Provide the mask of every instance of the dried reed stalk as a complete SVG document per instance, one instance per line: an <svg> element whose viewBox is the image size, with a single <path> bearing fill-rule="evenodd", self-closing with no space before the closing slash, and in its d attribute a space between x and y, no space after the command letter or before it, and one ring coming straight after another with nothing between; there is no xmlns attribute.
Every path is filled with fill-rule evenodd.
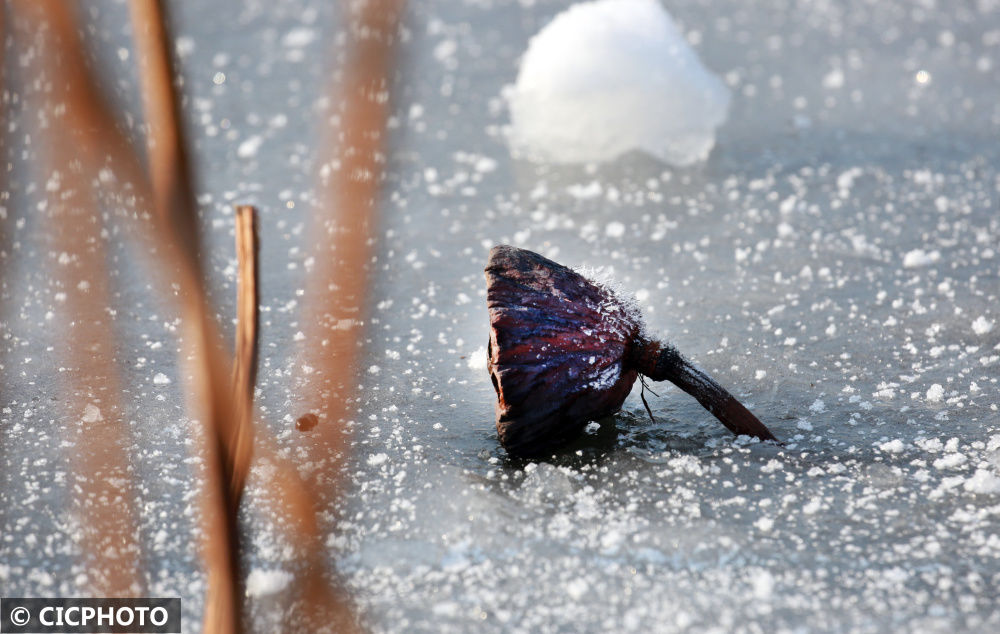
<svg viewBox="0 0 1000 634"><path fill-rule="evenodd" d="M64 10L48 11L47 3L16 2L13 7L21 19L17 35L21 50L28 50L32 38L39 55L29 57L31 76L51 79L51 91L37 94L42 106L36 110L45 114L36 121L35 131L43 141L44 173L39 175L47 184L46 240L59 262L53 262L54 279L65 298L61 314L68 365L69 409L77 424L73 426L78 452L73 461L75 501L81 521L83 548L89 559L91 591L98 596L142 596L141 549L136 537L135 494L127 456L129 440L124 410L118 398L122 391L115 354L108 271L105 263L101 216L94 196L99 164L99 148L63 127L58 107L72 100L71 71L60 53L79 44L69 16ZM0 27L0 42L5 43L5 31Z"/></svg>
<svg viewBox="0 0 1000 634"><path fill-rule="evenodd" d="M315 237L311 249L317 264L307 280L304 315L308 335L300 355L309 371L302 376L307 408L319 411L320 420L311 450L314 464L327 465L316 474L314 485L324 487L338 486L340 464L336 457L346 455L349 438L345 426L354 405L364 319L368 300L368 266L372 259L378 196L384 161L385 129L389 111L389 91L392 80L393 54L403 0L369 0L362 4L357 15L349 16L348 52L342 81L332 89L332 103L343 102L339 128L330 131L335 140L324 146L336 148L336 153L322 161L320 166L340 165L328 178L321 178L311 234Z"/></svg>
<svg viewBox="0 0 1000 634"><path fill-rule="evenodd" d="M227 359L222 355L216 326L209 317L198 259L197 225L190 190L174 97L168 109L153 94L173 94L164 27L156 4L145 0L132 6L136 22L160 24L158 30L135 29L140 59L159 68L158 90L145 95L145 103L156 101L161 106L148 111L153 150L150 155L151 172L159 186L151 186L134 152L96 88L84 63L81 44L72 36L59 53L69 68L62 80L67 93L65 118L69 128L83 135L83 142L101 148L117 179L117 191L137 196L139 207L154 199L152 222L138 222L140 234L162 270L176 270L186 329L184 335L186 357L193 360L190 372L194 377L188 392L193 410L206 425L206 485L203 505L206 539L203 551L210 579L204 625L206 631L236 631L240 627L236 529L231 495L234 471L232 444L235 417ZM363 7L346 83L347 103L341 161L349 173L369 174L371 182L356 191L346 186L342 215L350 217L347 207L371 216L379 169L377 155L384 123L389 54L401 2L373 2ZM316 521L316 501L287 462L279 459L268 442L263 457L275 460L279 469L272 483L275 495L305 539L310 561L304 589L312 622L343 632L358 629L350 605L320 572L326 559ZM348 253L353 238L363 238L363 254L370 246L370 223L359 226L346 222L331 243L345 265L367 262L367 256ZM60 2L37 4L40 19L56 23L60 31L76 36ZM364 303L363 287L347 294L356 308L346 312L357 316ZM339 401L328 391L321 396L332 401L329 418L335 419ZM348 371L342 376L355 375L356 357L350 354ZM332 444L326 436L319 446L337 445L341 437L335 433ZM365 116L364 109L374 103L377 113L374 118ZM365 77L375 77L375 93L367 83ZM337 277L322 275L336 285ZM336 320L336 310L326 314ZM322 372L327 376L337 376L337 372Z"/></svg>
<svg viewBox="0 0 1000 634"><path fill-rule="evenodd" d="M174 222L174 227L189 227L188 244L197 244L197 226L193 213L194 205L192 196L168 195L155 189L172 183L189 193L191 178L186 176L186 163L176 96L170 79L167 22L163 19L162 8L152 0L144 0L131 5L139 57L161 70L144 75L144 97L150 129L150 162L156 207L161 215L169 211L162 206L171 203L173 212L187 214L191 222ZM215 417L214 427L231 493L229 505L233 527L231 544L235 544L235 510L250 466L252 437L252 383L249 378L245 388L234 392L233 409ZM307 545L307 571L323 570L326 555L315 518L316 504L290 464L279 457L270 442L264 441L257 444L262 456L276 467L273 496L282 506L299 536ZM325 576L310 576L308 585L310 608L316 607L323 618L310 621L313 625L345 632L354 630L356 621L350 604L339 589L331 586ZM227 605L222 595L221 564L206 558L210 585L203 625L206 631L228 631L229 625L239 626L237 619L225 620ZM216 342L214 324L203 319L203 341ZM206 373L216 387L220 376L217 363ZM214 387L212 404L219 408L227 404ZM199 284L200 315L204 317L209 314L204 308L204 292ZM205 549L210 553L219 553L219 544ZM245 364L250 378L255 374L252 364ZM161 102L167 96L174 108L167 108ZM150 21L158 24L159 28L144 28ZM188 258L188 270L194 266L194 258ZM213 592L213 577L220 589ZM238 571L234 558L233 572ZM214 578L212 569L220 571ZM241 312L246 310L240 300Z"/></svg>
<svg viewBox="0 0 1000 634"><path fill-rule="evenodd" d="M199 255L200 243L196 206L180 115L179 99L174 89L167 20L159 0L134 0L129 4L140 67L142 95L147 127L147 149L155 216L170 237L172 257L180 267L180 295L182 299L183 346L191 378L188 384L189 408L204 424L206 440L206 480L201 503L205 530L202 554L209 578L203 617L203 630L214 632L241 632L242 579L239 556L238 504L252 456L250 442L239 443L241 425L232 396L249 397L233 392L228 359L220 347L220 335L208 309ZM245 402L241 407L248 414L252 405Z"/></svg>
<svg viewBox="0 0 1000 634"><path fill-rule="evenodd" d="M336 147L336 154L320 157L321 172L334 162L340 167L331 177L320 179L311 235L315 236L311 249L317 265L306 280L306 295L303 315L307 331L306 344L300 352L302 367L311 369L301 376L304 407L319 414L320 423L310 435L308 448L311 464L318 467L311 477L310 487L325 509L343 510L335 501L343 499L341 468L349 450L349 433L345 426L354 406L364 315L369 297L368 263L372 260L378 193L383 169L385 129L387 124L394 47L404 2L400 0L368 0L360 4L356 15L347 15L348 47L342 82L331 87L332 103L343 102L339 130L329 131L335 141L323 147ZM357 628L347 605L332 606L319 592L325 572L313 565L298 582L299 593L306 598L307 616L311 623L337 622L334 632ZM324 548L317 535L306 543L314 562L322 556Z"/></svg>
<svg viewBox="0 0 1000 634"><path fill-rule="evenodd" d="M238 267L237 302L237 318L232 385L236 422L235 436L232 448L234 455L233 462L251 464L253 448L253 413L252 408L257 370L258 284L257 261L257 238L254 207L246 205L236 206L236 251ZM239 479L232 482L232 501L237 507L232 509L233 514L238 512L238 503L242 495L246 479L247 472L234 472L233 477Z"/></svg>

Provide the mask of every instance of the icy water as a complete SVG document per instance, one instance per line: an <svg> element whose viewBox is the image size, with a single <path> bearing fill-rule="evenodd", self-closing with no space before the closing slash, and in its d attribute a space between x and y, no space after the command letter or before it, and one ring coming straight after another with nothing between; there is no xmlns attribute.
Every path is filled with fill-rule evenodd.
<svg viewBox="0 0 1000 634"><path fill-rule="evenodd" d="M666 5L703 60L734 92L729 117L706 164L675 170L636 153L602 166L552 168L511 160L503 136L508 117L502 96L529 38L567 2L412 2L406 17L363 376L349 507L328 551L374 632L993 631L1000 629L1000 214L1000 6L989 0L970 3L671 1ZM324 55L334 36L336 17L323 2L181 3L177 6L179 44L218 314L229 331L234 310L233 202L258 204L262 228L260 413L292 457L308 439L294 429L292 378L305 264L318 100L328 79ZM621 412L552 460L530 463L509 461L493 432L493 393L483 358L487 337L483 268L489 245L514 243L573 266L603 267L644 308L648 323L732 390L787 444L780 447L736 439L680 390L657 385L651 423L635 393ZM47 314L56 309L50 271L57 257L37 237L44 178L21 168L3 219L2 458L0 584L6 597L87 592L73 521L65 511L72 494L68 470L74 449L61 430L75 419L59 403L60 338ZM184 598L186 630L198 629L203 589L194 534L196 488L176 362L177 325L142 274L137 254L112 241L121 363L126 375L151 593ZM260 632L285 628L283 576L291 552L261 501L267 472L253 475L245 513L250 537L251 611ZM91 3L91 36L109 88L140 120L126 9L122 3ZM6 161L31 148L22 127L15 129Z"/></svg>

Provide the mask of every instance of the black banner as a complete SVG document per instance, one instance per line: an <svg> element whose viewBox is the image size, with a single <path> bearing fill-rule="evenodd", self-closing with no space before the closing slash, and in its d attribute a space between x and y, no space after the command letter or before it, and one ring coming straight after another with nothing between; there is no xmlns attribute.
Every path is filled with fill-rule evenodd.
<svg viewBox="0 0 1000 634"><path fill-rule="evenodd" d="M60 633L181 633L181 598L1 598L0 603L0 633L35 633L39 634Z"/></svg>

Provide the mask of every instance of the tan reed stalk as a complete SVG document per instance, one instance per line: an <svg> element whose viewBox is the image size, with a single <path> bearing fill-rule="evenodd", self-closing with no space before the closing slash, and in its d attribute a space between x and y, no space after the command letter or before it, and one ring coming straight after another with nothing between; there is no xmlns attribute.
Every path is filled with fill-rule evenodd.
<svg viewBox="0 0 1000 634"><path fill-rule="evenodd" d="M205 632L241 632L242 576L240 571L237 509L252 456L250 443L242 442L243 453L237 453L240 423L232 398L236 394L232 388L228 359L218 346L219 334L208 310L200 262L200 233L178 98L174 87L168 22L159 0L134 0L129 4L140 67L141 86L147 129L147 151L155 213L164 227L171 233L181 269L183 340L185 356L190 359L189 408L204 424L207 443L205 488L203 498L203 514L206 532L201 552L209 575L202 623ZM243 403L244 412L250 412L250 403Z"/></svg>
<svg viewBox="0 0 1000 634"><path fill-rule="evenodd" d="M327 179L320 178L311 234L316 237L310 248L317 264L306 280L306 296L303 314L307 336L299 357L311 371L301 375L305 410L318 413L320 422L310 434L310 463L319 467L312 475L310 486L325 508L339 513L343 507L334 503L344 497L341 469L349 451L349 434L346 426L356 399L355 389L360 359L359 347L369 295L368 265L372 258L378 195L384 165L385 135L397 31L404 0L369 0L358 5L358 13L345 15L348 35L347 54L342 81L331 87L332 103L343 102L339 129L329 131L333 141L323 144L336 150L329 155L320 154L320 168L338 162L340 167ZM334 610L319 591L325 571L313 565L297 583L299 594L305 598L310 622L339 621L333 632L358 628L346 604ZM322 556L323 546L317 539L309 544L315 562Z"/></svg>
<svg viewBox="0 0 1000 634"><path fill-rule="evenodd" d="M258 307L257 238L254 207L246 205L236 206L236 250L238 266L237 306L237 320L232 384L236 423L236 434L232 447L234 456L233 463L245 461L248 466L252 458L253 444L253 412L252 408L256 378L258 348L257 343ZM244 488L247 472L234 472L232 486L232 503L238 504Z"/></svg>
<svg viewBox="0 0 1000 634"><path fill-rule="evenodd" d="M45 239L51 253L59 255L50 262L59 292L65 296L60 313L67 365L68 405L77 454L72 461L71 485L81 525L83 550L88 560L88 578L91 594L109 597L142 596L144 587L135 509L135 494L127 456L129 439L124 410L119 401L122 387L115 355L114 336L101 216L95 197L95 183L99 169L98 147L66 127L57 112L63 104L73 104L73 93L68 87L66 53L77 46L76 34L67 14L49 15L43 3L17 2L13 8L26 20L16 34L20 50L26 50L33 39L39 55L29 57L31 77L51 80L51 92L37 94L39 112L45 112L49 125L35 125L35 132L43 142L41 179L46 182ZM0 43L6 33L0 27Z"/></svg>
<svg viewBox="0 0 1000 634"><path fill-rule="evenodd" d="M335 140L324 145L335 148L335 153L320 161L321 167L337 162L340 168L320 180L311 234L315 237L311 249L316 265L306 282L306 294L303 314L307 335L300 355L310 372L303 377L305 406L319 413L320 423L311 435L315 439L311 448L313 464L327 465L317 473L314 485L326 489L339 485L340 458L346 455L349 438L345 425L354 408L360 351L358 343L362 336L369 290L368 267L372 259L377 215L377 203L383 168L394 48L403 0L370 0L362 4L357 16L348 16L348 53L342 81L332 87L332 103L343 102L339 128L330 131Z"/></svg>
<svg viewBox="0 0 1000 634"><path fill-rule="evenodd" d="M309 589L310 600L323 617L309 622L333 627L333 631L346 633L356 631L356 620L352 606L340 588L332 588L324 573L326 554L315 518L315 504L291 463L280 458L270 438L263 438L258 441L259 454L275 468L272 478L277 500L284 516L291 521L289 527L295 534L294 543L306 545L306 585ZM251 408L256 375L258 311L255 210L251 205L236 206L236 248L238 267L237 318L233 375L234 402L239 428L245 432L237 440L237 451L240 442L253 443L253 412Z"/></svg>
<svg viewBox="0 0 1000 634"><path fill-rule="evenodd" d="M177 108L169 109L160 104L148 109L152 146L150 160L155 199L176 205L181 204L180 211L193 210L193 198L155 193L156 183L190 183L191 179L182 175L188 162L185 158ZM315 519L316 506L294 469L286 460L280 459L270 442L261 442L258 447L262 455L277 467L274 496L288 513L294 527L300 531L300 536L307 545L308 571L323 570L326 555ZM222 424L217 427L223 460L228 459L231 509L236 509L251 461L252 382L249 387L235 394L234 410L217 419ZM162 70L147 77L143 84L160 83L156 90L144 90L144 103L149 103L168 93L176 105L176 95L170 82L171 70L163 71L169 64L169 52L163 42L171 41L166 37L168 23L163 17L162 6L151 0L131 4L140 59L149 60ZM331 587L324 576L310 578L309 593L317 599L309 604L319 606L322 618L311 623L327 627L334 625L336 631L352 631L355 620L350 604L339 590ZM211 610L219 596L210 588L206 601L205 630L217 630L221 626ZM213 323L206 323L203 333L207 333L207 341L215 342ZM197 222L173 222L176 227L197 229ZM161 28L144 30L141 24L156 21ZM219 375L216 368L208 376L217 379ZM152 116L162 117L154 128ZM165 149L171 142L177 146L175 150ZM172 171L165 163L175 160ZM210 587L212 583L212 567L209 563ZM191 243L196 243L196 235L188 237ZM226 405L220 399L215 398L216 405ZM204 292L200 288L199 296L204 301ZM237 414L242 407L247 416ZM160 45L154 45L154 40L160 40ZM207 316L203 308L200 314Z"/></svg>
<svg viewBox="0 0 1000 634"><path fill-rule="evenodd" d="M197 228L196 223L179 222L163 211L165 203L178 198L161 194L154 214L147 223L140 218L133 224L161 271L175 271L180 280L180 302L186 307L195 302L197 319L187 319L184 340L188 358L195 360L189 373L195 376L188 390L193 412L209 414L198 417L206 423L209 446L206 455L206 487L203 506L206 540L203 552L210 576L204 627L206 631L235 631L239 626L239 583L235 564L235 525L230 520L227 479L223 464L225 434L211 433L213 422L233 421L230 378L225 357L221 356L217 330L205 309L201 274L191 253L197 254L196 241L183 241L185 226ZM85 135L85 140L105 150L105 161L118 180L113 185L120 194L136 196L140 210L155 196L135 152L116 124L115 117L95 88L79 47L63 55L73 67L62 80L69 96L65 115L68 127ZM272 483L273 498L280 503L304 538L311 562L303 588L312 622L337 631L357 631L357 626L348 601L330 586L323 573L325 555L314 511L318 508L308 486L303 486L294 468L278 457L269 442L261 444L262 456L279 467ZM362 90L364 70L379 67L359 44L351 58L364 61L344 85ZM58 1L40 9L41 17L58 20L64 9ZM388 48L393 39L381 33L394 33L394 27L383 32L366 30L365 34L380 39L379 47ZM390 7L389 21L395 24L401 2L373 3L383 9ZM363 12L360 25L378 24L371 6ZM178 177L167 169L161 182L169 183ZM352 101L372 101L372 95L361 92ZM353 108L347 121L357 121L358 107ZM62 19L63 30L72 32L70 21ZM381 90L373 102L385 104ZM162 153L159 165L170 161ZM181 309L186 316L190 308Z"/></svg>
<svg viewBox="0 0 1000 634"><path fill-rule="evenodd" d="M80 43L71 39L67 48L60 49L59 55L68 62L64 72L55 81L66 89L66 128L79 134L83 144L95 147L99 146L106 152L105 161L116 179L108 184L123 197L135 196L137 209L145 209L152 198L150 185L137 154L115 121L114 115L98 92L86 66L81 63L84 58ZM193 281L191 261L177 248L171 226L164 222L165 215L155 213L149 218L138 217L130 224L131 234L143 244L143 251L150 254L159 273L164 274L161 284L166 285L174 281L173 271L186 280L185 289L196 285ZM264 443L262 455L278 468L272 485L274 498L288 514L296 531L309 536L308 543L320 543L312 500L293 467L279 457L270 444ZM227 552L226 533L215 519L224 515L206 508L206 540L215 540L203 549L209 570L223 570L229 563L218 556ZM37 10L29 32L38 31L47 20L56 22L60 32L73 36L72 24L61 3L54 2L48 7L23 0L25 9ZM211 375L225 379L214 381L212 385L225 385L226 392L216 389L214 403L228 403L231 378L218 362L212 362ZM205 630L225 631L226 625L214 617ZM345 602L332 591L327 591L333 605L341 605ZM211 482L215 471L209 461L206 467L206 478ZM209 492L221 490L222 486L208 487ZM214 475L215 481L224 482L221 475ZM199 393L189 400L202 399ZM220 350L222 345L214 345L213 349Z"/></svg>

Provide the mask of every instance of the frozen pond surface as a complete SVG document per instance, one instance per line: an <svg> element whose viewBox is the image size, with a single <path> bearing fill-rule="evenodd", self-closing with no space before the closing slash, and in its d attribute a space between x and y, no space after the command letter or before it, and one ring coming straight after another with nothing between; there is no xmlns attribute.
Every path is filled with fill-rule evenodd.
<svg viewBox="0 0 1000 634"><path fill-rule="evenodd" d="M410 3L400 67L353 463L351 504L329 548L374 631L640 631L1000 631L1000 199L1000 6L995 2L765 2L672 0L667 7L702 59L733 91L730 113L706 164L675 170L637 153L600 167L546 167L511 160L502 132L509 119L502 97L528 41L566 2L444 1ZM232 203L253 203L262 211L260 414L292 457L307 440L296 429L292 376L307 239L303 234L312 198L315 117L336 18L324 2L181 3L177 14L188 115L194 138L211 278L221 322L231 331L235 291ZM487 329L483 267L490 244L514 243L573 266L604 266L642 304L648 323L737 394L786 444L783 448L735 439L691 398L661 384L651 424L635 393L622 412L550 462L511 463L499 447L493 427L493 391L484 366ZM21 171L3 217L2 452L0 583L7 597L84 593L87 581L70 515L69 459L75 450L61 431L75 419L59 403L60 338L47 314L57 308L49 270L58 257L38 240L41 176ZM203 582L192 532L195 492L176 356L176 324L126 248L112 247L119 327L151 594L183 597L188 628L199 622ZM256 625L264 632L285 622L268 608L281 597L289 551L259 498L268 474L253 475L246 510ZM87 10L108 86L140 119L125 5L93 2ZM20 127L3 160L17 160L30 147Z"/></svg>

